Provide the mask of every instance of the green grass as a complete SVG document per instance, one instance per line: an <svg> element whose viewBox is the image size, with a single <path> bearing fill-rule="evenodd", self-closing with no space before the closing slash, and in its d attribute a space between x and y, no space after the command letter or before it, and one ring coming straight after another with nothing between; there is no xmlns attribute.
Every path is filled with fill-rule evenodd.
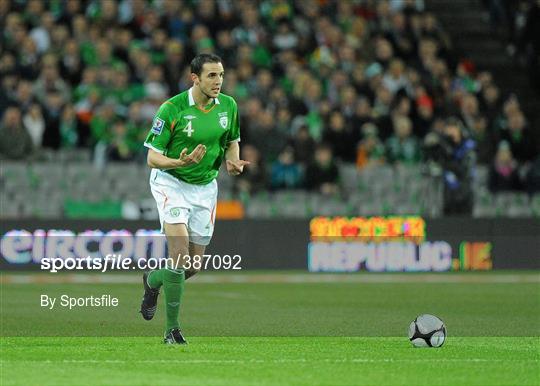
<svg viewBox="0 0 540 386"><path fill-rule="evenodd" d="M170 385L375 385L539 385L539 344L537 338L451 338L441 349L414 349L404 338L288 337L192 337L188 347L165 347L152 338L144 337L130 338L92 337L56 338L9 338L4 341L2 385Z"/></svg>
<svg viewBox="0 0 540 386"><path fill-rule="evenodd" d="M188 347L165 347L160 342L164 319L161 306L154 321L144 322L137 312L141 294L139 276L85 276L87 283L66 283L68 276L32 275L3 276L1 296L1 364L0 385L122 385L179 385L337 385L540 385L540 283L538 272L520 273L500 273L427 275L423 274L394 274L316 275L292 273L238 274L208 273L188 282L182 310L182 327L190 343ZM410 321L419 313L434 313L445 321L449 334L448 340L441 349L414 349L407 340L406 333ZM42 309L39 305L40 294L80 296L100 295L105 293L118 297L121 305L112 309Z"/></svg>

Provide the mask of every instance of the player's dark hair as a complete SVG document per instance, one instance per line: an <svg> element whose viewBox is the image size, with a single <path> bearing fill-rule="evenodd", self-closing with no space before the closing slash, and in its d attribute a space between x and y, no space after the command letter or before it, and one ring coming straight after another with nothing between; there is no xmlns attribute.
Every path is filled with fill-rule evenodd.
<svg viewBox="0 0 540 386"><path fill-rule="evenodd" d="M217 55L213 54L209 54L203 53L205 54L200 54L195 57L191 62L190 66L191 72L192 73L197 74L195 75L200 76L202 72L203 66L206 63L222 63L222 59Z"/></svg>

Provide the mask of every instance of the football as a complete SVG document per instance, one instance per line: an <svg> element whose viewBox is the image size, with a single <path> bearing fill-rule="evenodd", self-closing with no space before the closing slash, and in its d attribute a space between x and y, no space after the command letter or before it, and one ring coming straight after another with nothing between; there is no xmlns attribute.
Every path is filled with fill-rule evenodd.
<svg viewBox="0 0 540 386"><path fill-rule="evenodd" d="M409 331L408 338L415 347L441 347L444 343L446 339L446 327L443 321L439 318L433 315L427 314L422 314L412 321L409 327Z"/></svg>

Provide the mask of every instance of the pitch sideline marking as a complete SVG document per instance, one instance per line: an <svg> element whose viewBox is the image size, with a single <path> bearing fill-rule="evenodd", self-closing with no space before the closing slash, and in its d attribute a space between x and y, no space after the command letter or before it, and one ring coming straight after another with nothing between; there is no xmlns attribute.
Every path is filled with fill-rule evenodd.
<svg viewBox="0 0 540 386"><path fill-rule="evenodd" d="M212 274L206 275L202 274L192 280L189 284L256 283L287 283L291 284L318 283L409 283L418 282L430 284L452 283L499 284L530 283L540 283L540 273L513 273L509 274L499 273L491 275L469 273L459 274L414 273L363 273L357 274L309 273L227 274ZM138 275L126 274L64 274L60 275L52 274L7 274L3 273L1 280L3 284L27 284L31 283L48 284L66 284L70 283L85 284L107 283L116 284L138 284L140 279Z"/></svg>

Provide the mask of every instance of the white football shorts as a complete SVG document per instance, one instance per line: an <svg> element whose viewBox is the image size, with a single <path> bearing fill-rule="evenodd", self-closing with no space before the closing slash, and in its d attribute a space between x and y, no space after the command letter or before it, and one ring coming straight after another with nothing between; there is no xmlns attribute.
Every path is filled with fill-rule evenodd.
<svg viewBox="0 0 540 386"><path fill-rule="evenodd" d="M191 242L200 245L208 245L213 234L216 211L218 189L216 179L205 185L197 185L186 183L159 169L152 169L150 176L150 185L152 194L156 202L161 226L161 232L164 233L164 223L175 224L186 224Z"/></svg>

